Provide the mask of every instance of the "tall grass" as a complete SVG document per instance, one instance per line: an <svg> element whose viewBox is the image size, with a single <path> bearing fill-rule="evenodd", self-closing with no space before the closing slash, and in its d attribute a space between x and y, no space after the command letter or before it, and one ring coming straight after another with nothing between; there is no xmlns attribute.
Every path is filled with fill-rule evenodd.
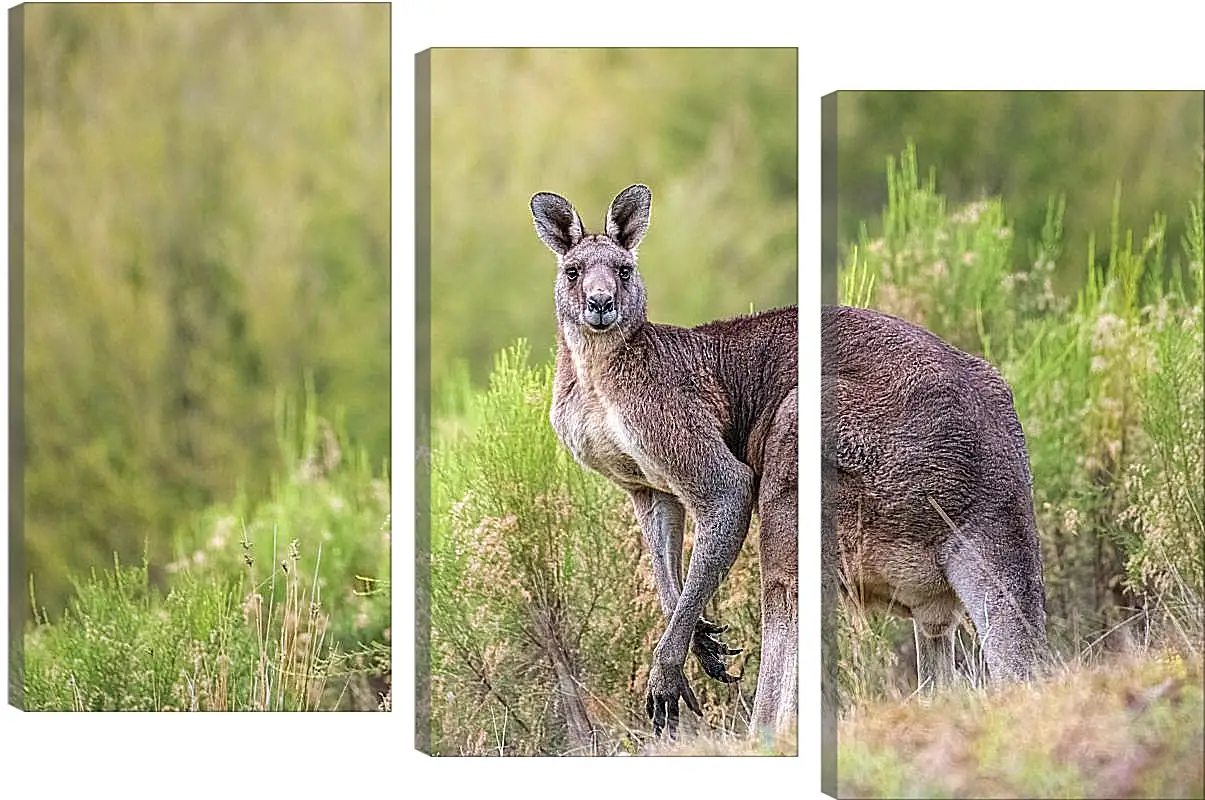
<svg viewBox="0 0 1205 800"><path fill-rule="evenodd" d="M341 677L341 654L325 640L329 615L314 598L315 591L301 588L300 553L293 549L281 569L286 600L278 607L266 606L260 585L203 580L184 572L165 596L160 596L149 584L146 565L135 569L119 565L76 583L74 599L62 619L53 623L43 614L26 640L24 704L27 710L231 711L236 710L306 711L339 705L326 697L328 680Z"/></svg>
<svg viewBox="0 0 1205 800"><path fill-rule="evenodd" d="M37 574L40 601L57 614L69 598L66 574L109 563L113 551L132 564L148 549L152 564L171 557L172 534L205 508L242 490L254 500L264 499L280 459L273 432L274 390L298 391L306 370L325 406L347 408L346 428L366 450L383 458L389 449L390 219L389 6L382 4L69 4L37 4L22 9L23 146L24 533L26 570Z"/></svg>
<svg viewBox="0 0 1205 800"><path fill-rule="evenodd" d="M254 505L243 499L205 511L177 541L178 558L166 565L114 566L74 580L74 594L66 610L53 616L39 605L36 579L30 583L30 602L36 613L24 641L24 706L32 710L290 710L379 709L391 700L391 650L389 492L388 475L369 468L366 459L315 413L312 393L301 410L282 402L280 413L281 450L293 454L287 469L274 477L271 497Z"/></svg>

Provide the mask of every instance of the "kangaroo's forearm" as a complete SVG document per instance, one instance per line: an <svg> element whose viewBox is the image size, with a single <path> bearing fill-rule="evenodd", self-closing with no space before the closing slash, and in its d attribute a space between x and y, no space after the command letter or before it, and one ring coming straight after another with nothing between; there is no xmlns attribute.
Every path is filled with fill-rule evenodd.
<svg viewBox="0 0 1205 800"><path fill-rule="evenodd" d="M745 540L752 511L751 475L747 470L741 474L742 479L724 501L715 503L697 517L696 539L683 588L665 631L654 652L654 660L664 663L684 664L695 628L705 606L729 572Z"/></svg>

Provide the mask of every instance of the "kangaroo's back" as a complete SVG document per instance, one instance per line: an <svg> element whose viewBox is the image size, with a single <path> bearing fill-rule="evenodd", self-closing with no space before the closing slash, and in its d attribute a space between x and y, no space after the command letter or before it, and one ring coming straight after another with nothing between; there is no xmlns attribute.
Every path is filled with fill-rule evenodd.
<svg viewBox="0 0 1205 800"><path fill-rule="evenodd" d="M970 506L998 499L1000 505L1024 505L1032 487L1023 434L1013 406L1011 391L996 370L983 360L955 349L929 331L878 311L830 306L822 310L823 371L822 392L822 457L825 464L857 478L874 498L870 509L904 520L929 516L924 510L930 496L951 516L961 515Z"/></svg>
<svg viewBox="0 0 1205 800"><path fill-rule="evenodd" d="M1023 433L1007 384L994 368L979 358L953 348L931 332L895 317L866 309L827 307L822 310L822 482L827 568L840 572L842 585L867 607L878 607L915 619L920 679L942 683L952 669L951 634L965 608L980 634L993 678L1024 677L1032 673L1045 646L1044 595L1040 547L1032 502L1032 483Z"/></svg>
<svg viewBox="0 0 1205 800"><path fill-rule="evenodd" d="M790 307L703 324L691 330L715 341L715 359L712 368L724 386L727 403L722 436L734 454L760 474L763 470L764 444L776 410L788 394L796 389L798 382L798 310Z"/></svg>

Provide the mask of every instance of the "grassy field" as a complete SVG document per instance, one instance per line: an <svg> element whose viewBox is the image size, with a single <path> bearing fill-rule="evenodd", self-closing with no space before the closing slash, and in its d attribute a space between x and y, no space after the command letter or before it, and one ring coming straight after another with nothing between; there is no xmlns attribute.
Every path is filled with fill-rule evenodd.
<svg viewBox="0 0 1205 800"><path fill-rule="evenodd" d="M23 162L19 284L23 384L14 413L21 416L23 566L37 581L39 603L57 617L73 592L68 576L111 563L114 551L127 563L168 561L176 531L209 505L242 493L264 500L281 458L274 435L274 392L301 393L307 373L324 408L344 407L346 431L377 460L388 457L390 445L390 6L383 4L77 4L26 5L15 12L13 32L23 37L17 104Z"/></svg>
<svg viewBox="0 0 1205 800"><path fill-rule="evenodd" d="M1175 654L1150 652L1061 668L1056 675L1038 684L987 691L966 689L935 697L932 702L883 700L856 707L839 725L838 795L842 797L1039 797L1165 798L1205 796L1202 672L1200 653L1184 658Z"/></svg>
<svg viewBox="0 0 1205 800"><path fill-rule="evenodd" d="M391 706L390 509L389 478L313 412L312 401L300 418L282 405L279 418L282 450L289 454L287 467L274 477L269 499L251 506L244 500L213 508L198 516L177 543L178 558L165 566L120 564L74 578L74 594L65 612L52 616L38 605L36 576L28 588L35 618L24 639L23 705L26 710L246 711L385 710Z"/></svg>

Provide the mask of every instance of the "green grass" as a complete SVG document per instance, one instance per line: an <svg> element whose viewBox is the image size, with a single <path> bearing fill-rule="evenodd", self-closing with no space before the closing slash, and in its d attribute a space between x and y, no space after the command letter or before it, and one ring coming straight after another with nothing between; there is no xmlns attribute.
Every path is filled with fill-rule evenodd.
<svg viewBox="0 0 1205 800"><path fill-rule="evenodd" d="M68 609L53 618L37 604L36 580L30 583L30 600L35 612L24 641L24 708L31 710L319 710L383 708L391 703L391 651L389 484L387 473L377 473L313 411L312 395L303 414L295 418L290 406L280 408L282 449L293 454L288 469L274 478L270 498L252 507L242 500L200 514L177 542L178 558L165 566L115 564L76 578Z"/></svg>
<svg viewBox="0 0 1205 800"><path fill-rule="evenodd" d="M381 4L251 6L47 4L21 10L24 117L25 211L22 234L24 435L24 569L36 576L40 603L59 615L72 591L67 575L110 563L116 551L126 563L169 560L174 531L208 506L243 490L255 502L266 498L280 459L273 430L274 390L298 392L307 371L325 408L345 407L347 432L378 460L390 449L390 8Z"/></svg>

